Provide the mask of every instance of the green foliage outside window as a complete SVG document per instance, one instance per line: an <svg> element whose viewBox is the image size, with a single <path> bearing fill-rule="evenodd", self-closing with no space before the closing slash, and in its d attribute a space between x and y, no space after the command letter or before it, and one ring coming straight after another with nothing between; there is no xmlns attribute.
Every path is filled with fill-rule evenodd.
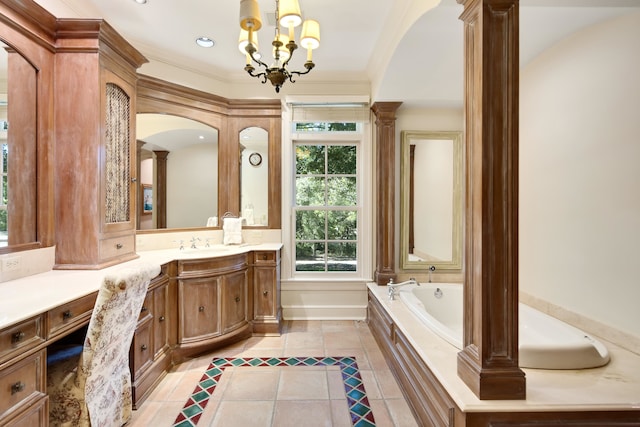
<svg viewBox="0 0 640 427"><path fill-rule="evenodd" d="M357 207L358 203L357 180L357 151L355 145L345 145L315 144L315 145L296 145L296 193L295 200L297 209L295 217L296 227L295 237L296 241L296 271L357 271Z"/></svg>

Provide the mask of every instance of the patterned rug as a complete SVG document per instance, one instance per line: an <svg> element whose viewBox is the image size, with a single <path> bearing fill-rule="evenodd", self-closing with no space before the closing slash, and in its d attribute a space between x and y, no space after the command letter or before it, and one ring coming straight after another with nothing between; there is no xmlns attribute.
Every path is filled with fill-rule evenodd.
<svg viewBox="0 0 640 427"><path fill-rule="evenodd" d="M274 357L260 358L254 357L252 358L217 358L212 361L174 422L173 427L191 427L196 426L226 367L260 367L323 366L339 366L341 371L344 386L352 424L353 427L376 427L373 415L358 368L355 357L288 357L278 358Z"/></svg>

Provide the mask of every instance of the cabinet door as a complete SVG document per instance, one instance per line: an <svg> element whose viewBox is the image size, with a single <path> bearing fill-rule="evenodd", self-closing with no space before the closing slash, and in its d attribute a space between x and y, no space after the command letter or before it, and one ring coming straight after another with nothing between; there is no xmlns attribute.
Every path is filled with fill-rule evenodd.
<svg viewBox="0 0 640 427"><path fill-rule="evenodd" d="M248 279L247 270L237 272L228 274L224 276L224 283L222 304L224 332L226 332L239 326L247 322L247 295Z"/></svg>
<svg viewBox="0 0 640 427"><path fill-rule="evenodd" d="M154 330L154 357L157 357L161 353L167 351L169 348L169 324L168 320L169 306L169 287L167 283L153 291L154 323L153 332Z"/></svg>
<svg viewBox="0 0 640 427"><path fill-rule="evenodd" d="M278 296L276 284L277 284L277 272L275 267L254 267L254 320L274 319L277 314L277 303Z"/></svg>
<svg viewBox="0 0 640 427"><path fill-rule="evenodd" d="M133 362L132 374L134 379L136 379L140 377L145 368L151 364L153 360L152 348L153 344L152 329L152 318L146 318L143 322L139 323L133 337L130 353L130 357Z"/></svg>
<svg viewBox="0 0 640 427"><path fill-rule="evenodd" d="M209 337L213 337L221 333L221 327L219 305L220 277L210 277L208 278L199 278L179 280L179 318L178 339L179 343L187 343Z"/></svg>

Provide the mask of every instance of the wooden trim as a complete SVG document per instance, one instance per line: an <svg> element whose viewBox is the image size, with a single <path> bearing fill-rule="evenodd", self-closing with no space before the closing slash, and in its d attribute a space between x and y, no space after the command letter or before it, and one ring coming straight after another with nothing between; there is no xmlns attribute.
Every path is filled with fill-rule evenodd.
<svg viewBox="0 0 640 427"><path fill-rule="evenodd" d="M377 102L372 105L371 109L375 116L377 153L376 154L376 169L377 173L376 180L377 195L376 206L376 225L377 229L376 252L376 268L374 280L380 285L385 284L396 277L394 257L395 227L395 129L396 111L402 103L398 102Z"/></svg>
<svg viewBox="0 0 640 427"><path fill-rule="evenodd" d="M466 178L466 225L464 283L464 349L458 354L458 375L480 399L526 399L525 373L518 367L518 109L519 67L519 11L518 0L475 0L466 2L463 14L465 43L465 98Z"/></svg>

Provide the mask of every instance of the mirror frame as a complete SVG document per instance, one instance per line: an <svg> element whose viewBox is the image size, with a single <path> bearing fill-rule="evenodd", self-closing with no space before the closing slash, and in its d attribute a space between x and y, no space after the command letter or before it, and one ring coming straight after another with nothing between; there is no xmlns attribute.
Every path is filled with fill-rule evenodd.
<svg viewBox="0 0 640 427"><path fill-rule="evenodd" d="M145 75L139 75L137 86L137 98L136 113L154 113L175 115L201 122L218 130L218 162L218 217L220 218L227 212L240 216L240 164L239 159L240 131L247 127L261 127L269 132L269 179L268 226L250 228L281 229L281 101L277 99L236 100L225 98ZM218 227L198 227L183 229L168 229L136 230L136 234L147 234L177 231L221 228L221 222Z"/></svg>
<svg viewBox="0 0 640 427"><path fill-rule="evenodd" d="M463 225L462 220L464 194L463 189L463 140L461 131L401 131L401 140L400 192L401 196L400 249L400 268L404 270L427 270L433 265L437 271L462 270ZM409 238L411 215L410 209L411 195L410 156L410 145L417 140L447 140L453 143L453 207L452 230L452 259L448 261L413 261L409 259Z"/></svg>

